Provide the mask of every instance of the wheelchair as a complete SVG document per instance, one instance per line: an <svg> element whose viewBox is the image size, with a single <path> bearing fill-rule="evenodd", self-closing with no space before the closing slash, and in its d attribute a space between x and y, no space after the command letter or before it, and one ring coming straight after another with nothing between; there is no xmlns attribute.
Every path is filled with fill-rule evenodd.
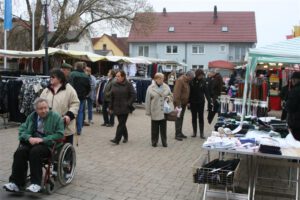
<svg viewBox="0 0 300 200"><path fill-rule="evenodd" d="M57 144L53 145L52 149L51 150L51 154L49 158L46 158L43 163L43 167L44 171L42 183L42 191L46 192L48 194L52 194L56 189L58 185L63 186L67 185L72 182L73 179L75 174L76 160L76 153L74 148L72 144L68 143L63 143L63 145L57 149L56 148Z"/></svg>

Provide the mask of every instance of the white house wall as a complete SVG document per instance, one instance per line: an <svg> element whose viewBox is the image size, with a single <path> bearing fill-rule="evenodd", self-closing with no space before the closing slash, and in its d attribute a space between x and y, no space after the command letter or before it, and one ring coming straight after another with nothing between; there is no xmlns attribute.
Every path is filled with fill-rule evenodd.
<svg viewBox="0 0 300 200"><path fill-rule="evenodd" d="M232 62L239 62L242 60L236 60L234 55L236 47L240 47L245 48L246 51L254 45L251 43L230 43L232 44L226 43L187 43L181 42L183 43L129 43L129 56L134 57L138 56L138 50L139 46L149 46L149 57L166 59L170 59L178 62L185 63L188 65L187 69L191 69L193 65L202 66L207 69L208 62L215 60L229 60L229 57L233 57ZM195 45L204 45L204 54L192 54L192 47ZM166 53L166 46L175 45L178 47L178 52L173 54L174 53ZM225 50L222 52L220 49L221 45L225 47Z"/></svg>

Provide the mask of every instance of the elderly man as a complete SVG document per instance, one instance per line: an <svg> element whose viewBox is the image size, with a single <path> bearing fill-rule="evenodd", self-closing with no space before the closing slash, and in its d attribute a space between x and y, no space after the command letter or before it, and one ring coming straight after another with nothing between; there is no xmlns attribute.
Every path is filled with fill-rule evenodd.
<svg viewBox="0 0 300 200"><path fill-rule="evenodd" d="M182 128L185 110L186 110L186 107L189 101L190 91L190 87L189 82L194 78L195 74L193 71L189 71L184 75L180 76L176 81L173 93L174 93L174 107L180 108L182 109L180 115L180 116L175 122L175 131L176 129L175 135L175 139L179 141L182 141L183 138L188 138L182 132Z"/></svg>
<svg viewBox="0 0 300 200"><path fill-rule="evenodd" d="M27 162L29 161L30 169L30 177L31 185L25 189L28 191L35 193L41 191L42 173L42 163L43 159L47 158L51 155L50 149L53 145L55 140L63 138L64 134L64 124L62 118L59 114L49 110L49 108L47 100L43 98L37 98L34 102L35 111L28 116L25 123L22 124L19 129L19 136L20 144L18 148L14 154L14 158L12 168L12 173L9 178L9 182L3 186L4 189L11 192L20 192L20 187L24 187L26 183L27 172L28 166Z"/></svg>
<svg viewBox="0 0 300 200"><path fill-rule="evenodd" d="M289 93L287 103L287 115L288 113L287 119L289 128L290 128L293 135L296 140L300 141L300 103L299 105L300 97L300 72L294 72L291 78L292 88Z"/></svg>
<svg viewBox="0 0 300 200"><path fill-rule="evenodd" d="M61 66L61 70L64 74L67 81L69 80L69 76L72 71L73 68L72 65L71 65L67 63L63 63Z"/></svg>

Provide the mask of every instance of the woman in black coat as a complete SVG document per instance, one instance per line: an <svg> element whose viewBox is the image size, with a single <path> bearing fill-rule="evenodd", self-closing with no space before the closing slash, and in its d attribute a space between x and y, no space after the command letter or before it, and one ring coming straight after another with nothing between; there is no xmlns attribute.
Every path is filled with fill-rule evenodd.
<svg viewBox="0 0 300 200"><path fill-rule="evenodd" d="M126 75L124 71L119 71L116 75L116 82L113 83L111 91L111 99L109 109L111 114L113 112L117 117L119 123L117 127L116 134L115 138L109 141L118 145L123 135L123 143L126 143L128 140L128 133L126 125L128 114L132 112L134 108L133 109L133 104L136 98L136 93L131 83L126 79Z"/></svg>
<svg viewBox="0 0 300 200"><path fill-rule="evenodd" d="M204 133L204 116L205 96L209 104L208 105L209 109L211 109L211 100L207 84L204 77L205 77L203 70L199 69L195 71L195 77L190 83L190 95L189 100L192 117L193 133L192 137L196 137L197 133L197 117L199 121L200 137L205 140Z"/></svg>

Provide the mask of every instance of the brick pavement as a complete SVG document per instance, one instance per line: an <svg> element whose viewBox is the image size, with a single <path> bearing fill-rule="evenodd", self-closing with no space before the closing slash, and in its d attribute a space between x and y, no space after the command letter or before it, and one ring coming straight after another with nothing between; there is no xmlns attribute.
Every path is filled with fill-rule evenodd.
<svg viewBox="0 0 300 200"><path fill-rule="evenodd" d="M39 199L53 199L62 200L81 199L88 200L92 199L99 200L175 200L189 200L193 199L196 191L196 185L192 181L192 173L191 166L194 160L202 154L201 146L203 141L200 137L194 138L189 137L182 142L174 140L174 122L168 122L168 148L163 148L160 143L156 149L151 146L150 135L150 118L146 116L144 109L138 108L128 119L129 142L126 144L121 143L117 147L108 141L114 137L116 126L112 128L105 127L101 127L102 120L102 116L97 113L94 118L95 124L84 127L83 134L79 139L79 147L76 147L77 155L77 170L74 180L71 185L58 189L52 196L42 195L37 195ZM0 184L6 183L10 173L13 153L17 146L17 128L11 128L9 129L0 129L0 148L1 154L0 161L1 165L0 170ZM192 135L190 110L186 114L183 131L188 136ZM0 193L0 199L14 199L17 197L2 191ZM206 133L211 128L206 124ZM30 198L27 193L22 199Z"/></svg>
<svg viewBox="0 0 300 200"><path fill-rule="evenodd" d="M128 119L129 142L126 144L121 143L117 146L113 145L108 141L114 137L116 127L110 128L99 126L102 122L102 116L97 113L93 116L95 124L84 128L83 134L79 139L79 147L76 147L77 157L77 171L73 182L69 185L59 189L52 195L41 194L31 195L27 193L23 195L16 195L0 190L0 200L30 199L61 200L147 200L189 200L200 199L201 193L196 196L197 185L192 182L192 163L200 156L204 157L204 152L201 148L203 141L199 137L195 138L188 137L187 139L181 142L174 139L174 122L168 122L168 148L163 148L160 143L156 149L151 146L150 135L150 118L146 116L144 109L138 108ZM17 128L11 128L9 129L0 129L0 151L2 152L0 158L0 186L6 183L11 170L12 157L17 145ZM186 111L183 131L188 136L192 135L191 118L190 111ZM205 133L211 133L212 126L205 124ZM282 199L284 198L264 197L257 197L256 199ZM245 179L245 169L240 172L242 179ZM200 191L204 188L201 186ZM238 181L238 185L242 184Z"/></svg>

